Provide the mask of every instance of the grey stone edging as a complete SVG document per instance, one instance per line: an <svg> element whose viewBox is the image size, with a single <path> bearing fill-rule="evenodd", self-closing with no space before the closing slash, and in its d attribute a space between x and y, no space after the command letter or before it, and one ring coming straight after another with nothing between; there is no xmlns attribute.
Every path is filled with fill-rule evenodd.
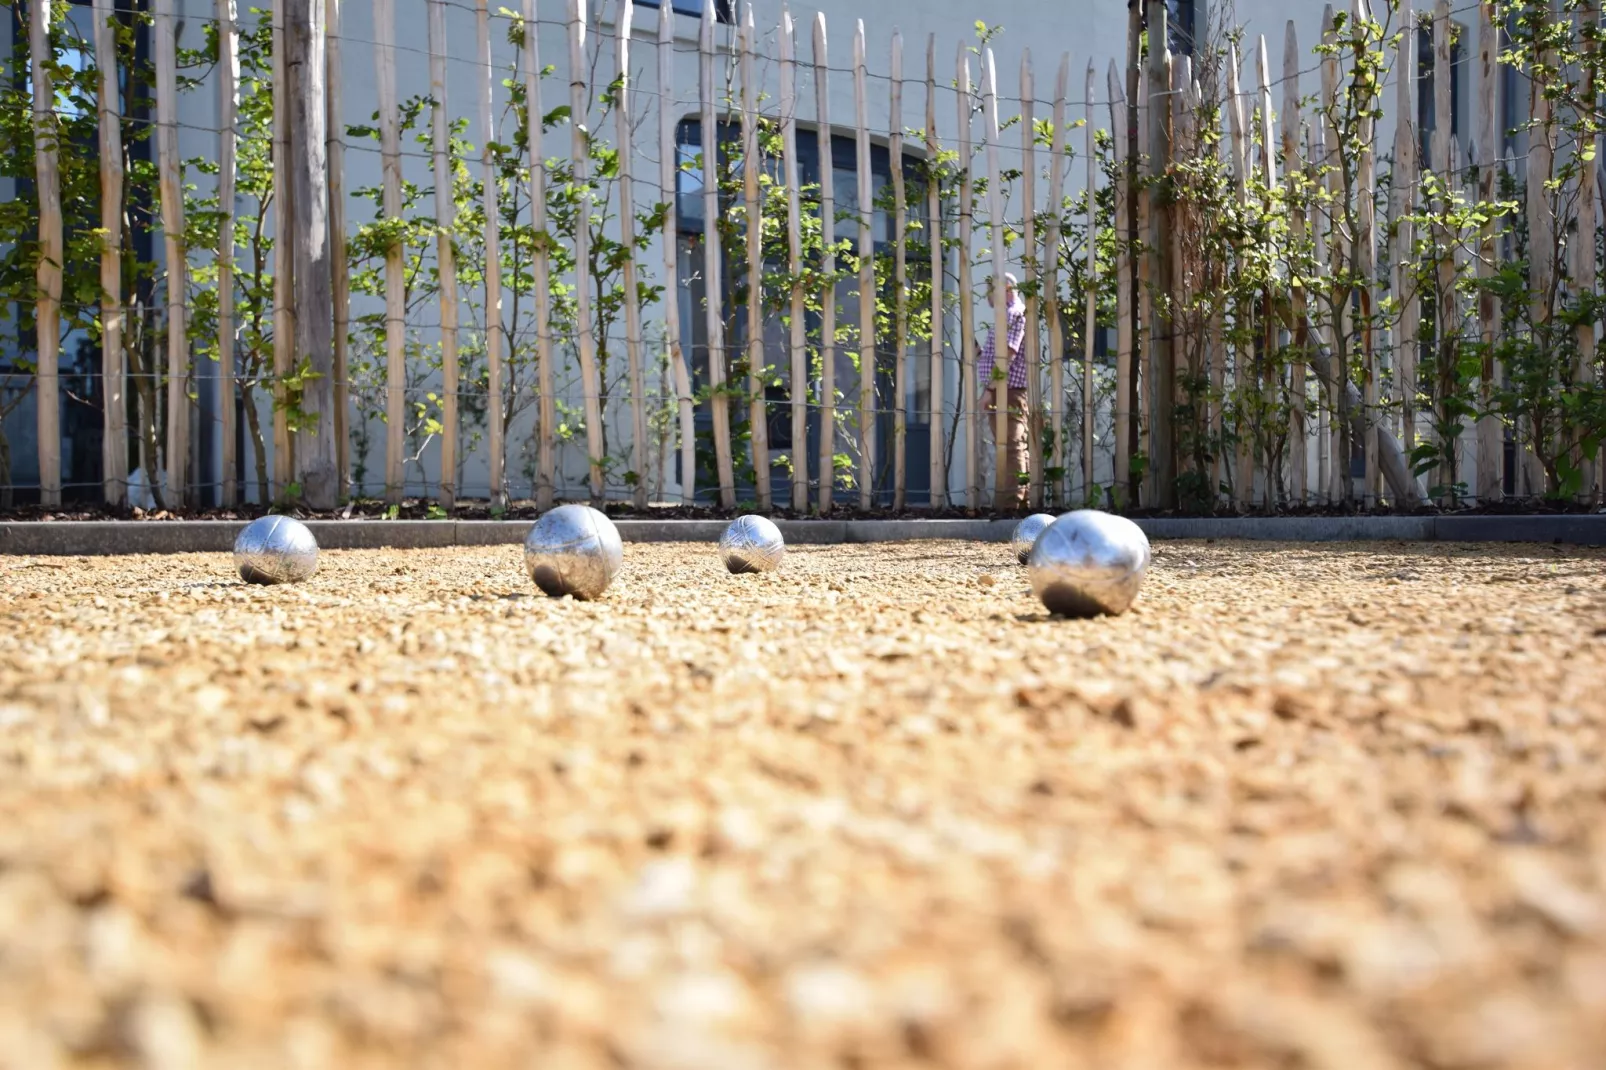
<svg viewBox="0 0 1606 1070"><path fill-rule="evenodd" d="M1542 516L1358 517L1147 519L1138 522L1152 539L1207 539L1302 542L1383 541L1522 542L1606 546L1606 515L1550 515ZM243 521L116 521L0 522L0 555L75 556L229 551ZM531 521L470 521L432 520L332 521L308 521L324 549L389 548L438 548L459 545L508 545L521 543ZM889 519L885 520L780 520L778 525L791 545L891 542L921 539L1007 541L1016 521L1011 519ZM715 542L726 522L719 520L617 520L625 542Z"/></svg>

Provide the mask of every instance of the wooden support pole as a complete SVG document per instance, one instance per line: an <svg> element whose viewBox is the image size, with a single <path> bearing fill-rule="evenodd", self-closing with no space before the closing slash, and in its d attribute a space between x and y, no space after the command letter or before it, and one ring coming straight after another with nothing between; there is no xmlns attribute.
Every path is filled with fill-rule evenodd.
<svg viewBox="0 0 1606 1070"><path fill-rule="evenodd" d="M947 501L948 478L945 412L944 320L943 295L945 272L941 237L942 229L941 193L935 171L941 143L936 120L936 81L935 34L929 34L927 52L926 107L926 146L928 163L932 169L927 178L927 235L931 289L929 372L930 410L928 414L930 442L930 506L934 509Z"/></svg>
<svg viewBox="0 0 1606 1070"><path fill-rule="evenodd" d="M293 170L291 202L295 207L291 254L295 311L295 360L310 373L302 389L300 407L305 416L300 422L293 449L295 478L303 501L314 510L333 510L340 492L336 470L333 376L333 300L329 234L325 76L326 0L287 0L285 29L287 70L291 80L290 145Z"/></svg>
<svg viewBox="0 0 1606 1070"><path fill-rule="evenodd" d="M1257 67L1262 179L1269 196L1274 196L1278 184L1276 142L1270 83L1270 69L1268 47L1265 36L1261 34L1258 38ZM1274 402L1280 383L1275 373L1278 317L1276 311L1277 296L1269 287L1263 296L1262 329L1262 351L1259 388L1262 398L1269 403ZM1263 478L1261 503L1268 511L1277 504L1278 466L1273 451L1273 437L1268 433L1262 460Z"/></svg>
<svg viewBox="0 0 1606 1070"><path fill-rule="evenodd" d="M1008 416L1009 409L1007 372L1012 360L1008 344L1010 306L1006 292L1003 205L1003 176L998 157L999 127L996 82L996 64L991 48L984 52L983 88L984 114L983 136L988 173L988 213L992 268L990 291L994 315L995 357L990 382L982 386L984 390L991 388L994 408L993 440L995 457L994 508L1001 512L1016 507L1018 474L1010 463Z"/></svg>
<svg viewBox="0 0 1606 1070"><path fill-rule="evenodd" d="M126 390L121 265L124 175L119 78L114 25L114 0L95 0L93 41L99 78L98 94L99 164L102 239L100 269L102 331L103 467L103 497L107 505L121 506L127 503L128 461L126 421ZM232 384L232 365L224 363L226 383ZM225 481L232 480L232 464L226 466ZM225 435L225 450L232 449L232 437ZM220 275L220 293L230 292ZM220 30L220 40L233 38Z"/></svg>
<svg viewBox="0 0 1606 1070"><path fill-rule="evenodd" d="M1114 421L1114 469L1112 480L1117 506L1131 506L1136 501L1131 473L1132 448L1137 435L1135 422L1137 409L1133 402L1134 293L1130 227L1133 198L1129 144L1129 118L1127 100L1115 62L1111 59L1107 74L1107 85L1113 138L1116 181L1115 207L1117 292L1117 336L1116 387L1113 405Z"/></svg>
<svg viewBox="0 0 1606 1070"><path fill-rule="evenodd" d="M1044 498L1044 469L1042 453L1044 418L1042 392L1041 342L1039 320L1041 282L1037 245L1035 180L1036 176L1034 102L1035 90L1030 50L1023 47L1021 57L1020 84L1021 109L1019 119L1022 149L1020 175L1022 230L1021 279L1025 284L1026 328L1023 353L1027 374L1028 446L1028 506L1040 511Z"/></svg>
<svg viewBox="0 0 1606 1070"><path fill-rule="evenodd" d="M1174 508L1177 500L1174 411L1176 388L1172 320L1166 315L1165 302L1151 299L1148 346L1151 393L1151 454L1149 463L1155 504L1161 508ZM1172 144L1171 109L1166 106L1172 86L1172 56L1168 46L1167 12L1163 3L1151 2L1149 7L1148 102L1147 114L1150 175L1157 179L1166 175L1171 162ZM1148 243L1149 281L1154 296L1171 292L1172 229L1168 207L1161 202L1158 190L1151 186L1147 196L1150 202Z"/></svg>
<svg viewBox="0 0 1606 1070"><path fill-rule="evenodd" d="M440 340L443 374L440 467L437 501L448 511L455 509L458 493L456 476L459 435L459 296L455 258L455 206L454 173L449 155L450 141L446 72L447 67L446 0L429 0L427 37L430 75L432 151L437 242L437 271L440 295ZM497 423L494 407L488 406L488 425Z"/></svg>
<svg viewBox="0 0 1606 1070"><path fill-rule="evenodd" d="M592 314L593 290L591 216L593 197L590 176L590 145L589 108L591 101L587 57L587 0L570 0L568 25L571 146L571 163L578 200L578 220L575 230L575 286L576 328L586 434L590 498L594 505L601 505L605 497L601 385L596 366L596 343ZM709 272L711 294L718 294L717 241L710 226L715 269ZM718 338L721 354L724 339ZM710 135L705 131L705 146Z"/></svg>
<svg viewBox="0 0 1606 1070"><path fill-rule="evenodd" d="M1553 105L1543 85L1530 82L1526 208L1529 236L1530 273L1529 278L1530 316L1534 332L1548 332L1556 286L1556 262L1557 223L1554 212L1555 196L1546 186L1555 178L1555 131ZM1526 433L1529 440L1522 453L1527 495L1536 497L1549 490L1534 447L1534 442L1544 430L1531 421ZM1553 4L1548 0L1541 7L1547 25L1554 16ZM1538 58L1546 64L1552 59L1547 51Z"/></svg>
<svg viewBox="0 0 1606 1070"><path fill-rule="evenodd" d="M979 436L980 424L977 414L980 392L977 378L973 277L973 192L972 175L973 157L971 136L974 105L968 48L960 44L956 66L956 90L959 131L960 201L958 222L959 258L957 296L959 302L961 383L960 394L966 445L966 508L973 512L981 503L983 482Z"/></svg>
<svg viewBox="0 0 1606 1070"><path fill-rule="evenodd" d="M1295 22L1289 19L1286 24L1283 64L1283 99L1280 127L1284 175L1292 187L1294 176L1302 170L1299 157L1300 103L1299 69L1300 59ZM1304 504L1307 492L1306 364L1303 350L1306 340L1301 337L1295 349L1290 369L1290 422L1288 436L1290 451L1290 496L1295 503ZM1296 249L1303 246L1306 234L1305 214L1301 208L1290 212L1291 242ZM1307 297L1303 284L1291 287L1291 299L1297 322L1302 322L1306 315Z"/></svg>
<svg viewBox="0 0 1606 1070"><path fill-rule="evenodd" d="M184 237L184 210L181 162L178 148L176 22L172 0L155 0L157 140L161 216L166 259L167 295L167 492L170 504L191 505L190 463L189 351L187 329L187 256ZM40 395L40 413L55 412L55 354L47 365L41 352L41 385L49 378L51 396ZM54 211L58 230L54 247L44 239L42 262L55 257L58 295L60 258L59 207L41 208L42 224ZM48 332L41 330L41 338L49 337L52 349L56 343L56 319L53 313ZM56 180L41 173L39 186L42 192ZM58 489L43 492L59 494L59 469L50 476ZM59 449L59 435L50 441L52 449Z"/></svg>
<svg viewBox="0 0 1606 1070"><path fill-rule="evenodd" d="M877 355L873 221L875 216L869 134L864 23L862 19L857 21L854 41L853 66L856 129L857 231L859 330L859 400L858 404L860 453L859 505L862 511L870 509L875 500L876 444L876 385Z"/></svg>
<svg viewBox="0 0 1606 1070"><path fill-rule="evenodd" d="M1050 145L1048 208L1045 219L1046 229L1040 268L1048 342L1050 380L1048 400L1043 406L1052 435L1052 453L1049 467L1058 473L1052 484L1052 499L1056 505L1064 505L1069 497L1066 439L1069 425L1067 420L1063 324L1059 286L1059 249L1062 238L1062 214L1064 210L1065 158L1065 116L1071 58L1067 51L1062 57L1057 76ZM1088 95L1087 127L1093 129L1092 97ZM1040 435L1033 440L1033 448L1040 448Z"/></svg>
<svg viewBox="0 0 1606 1070"><path fill-rule="evenodd" d="M695 435L695 406L692 389L692 380L681 335L679 265L679 236L676 210L679 172L676 133L677 113L673 95L673 73L674 61L673 28L674 15L671 5L661 4L658 28L657 53L659 80L659 145L661 197L672 206L664 217L661 241L663 249L666 290L663 308L668 361L676 392L679 421L680 477L683 504L694 505L696 492Z"/></svg>
<svg viewBox="0 0 1606 1070"><path fill-rule="evenodd" d="M1453 136L1453 91L1450 0L1437 0L1434 17L1434 57L1435 127L1432 140L1432 166L1443 186L1443 195L1447 200L1459 187L1455 164L1455 142ZM1438 263L1438 305L1435 315L1435 332L1438 338L1435 396L1439 409L1437 422L1447 420L1446 404L1456 385L1460 345L1461 316L1455 251L1452 246L1455 237L1444 227L1440 232L1441 254ZM1447 499L1453 496L1453 466L1441 456L1437 469L1436 484L1443 489ZM1441 442L1441 448L1458 449L1459 439L1457 435L1447 446Z"/></svg>
<svg viewBox="0 0 1606 1070"><path fill-rule="evenodd" d="M1245 414L1244 397L1247 393L1253 348L1243 343L1252 330L1254 311L1249 302L1239 302L1234 309L1238 338L1233 351L1233 389L1239 395L1238 414L1235 427L1235 463L1233 483L1233 499L1241 509L1252 504L1253 484L1253 452L1251 448L1251 431ZM1237 200L1242 204L1248 201L1249 143L1241 81L1241 59L1236 43L1231 47L1228 68L1228 111L1231 166Z"/></svg>
<svg viewBox="0 0 1606 1070"><path fill-rule="evenodd" d="M234 0L216 0L218 53L217 74L219 97L218 239L215 254L217 278L217 370L221 441L221 474L220 505L231 509L237 502L236 459L236 384L234 344L234 202L236 178L236 129L238 98L238 47ZM121 144L103 145L102 150L121 156ZM103 227L108 214L102 211Z"/></svg>
<svg viewBox="0 0 1606 1070"><path fill-rule="evenodd" d="M1486 505L1503 500L1504 434L1502 421L1494 411L1494 394L1499 374L1494 349L1501 318L1499 299L1484 288L1477 297L1480 337L1483 347L1479 379L1479 414L1476 425L1476 491L1478 500ZM1500 120L1501 108L1497 0L1482 0L1479 6L1479 88L1476 132L1478 199L1488 204L1496 199L1504 138ZM1499 236L1497 219L1491 217L1481 228L1478 278L1489 281L1494 275ZM1594 242L1586 244L1591 254L1589 268L1592 274ZM1583 168L1592 176L1594 168Z"/></svg>
<svg viewBox="0 0 1606 1070"><path fill-rule="evenodd" d="M503 400L503 361L508 347L502 315L504 293L500 252L500 223L498 161L492 145L499 140L495 120L494 92L501 79L493 66L487 0L476 0L476 28L479 65L476 74L480 108L482 177L485 224L485 337L487 368L487 433L489 457L489 495L492 505L499 506L506 502Z"/></svg>
<svg viewBox="0 0 1606 1070"><path fill-rule="evenodd" d="M1417 28L1410 0L1400 0L1401 31L1396 51L1395 70L1397 123L1394 150L1393 188L1394 242L1391 258L1396 298L1401 303L1395 348L1395 388L1401 405L1401 433L1404 450L1409 454L1415 447L1416 372L1418 352L1419 316L1419 289L1413 268L1415 261L1414 223L1409 219L1416 207L1419 147L1416 123L1417 57Z"/></svg>
<svg viewBox="0 0 1606 1070"><path fill-rule="evenodd" d="M551 325L550 261L552 237L548 231L547 189L548 178L543 139L544 129L541 87L542 70L536 0L525 0L523 9L527 119L527 140L529 145L532 222L535 238L532 254L532 275L536 341L537 463L535 490L537 508L544 511L554 506L557 482L555 448L557 426L555 408L553 343ZM666 220L666 259L671 270L674 266L673 211ZM678 308L672 289L666 304L666 320L675 325ZM672 139L662 162L667 174L673 163ZM499 404L489 415L493 421L503 419ZM669 336L678 349L678 329ZM672 269L668 279L675 279Z"/></svg>
<svg viewBox="0 0 1606 1070"><path fill-rule="evenodd" d="M1380 380L1376 343L1376 279L1377 269L1376 230L1375 127L1370 106L1362 109L1358 125L1357 198L1356 208L1359 227L1357 238L1358 296L1359 302L1358 315L1365 435L1363 442L1363 506L1370 509L1378 504L1382 483L1379 472ZM1371 18L1367 0L1354 0L1353 16L1358 26ZM1355 59L1359 61L1361 52L1372 46L1356 30L1353 36Z"/></svg>
<svg viewBox="0 0 1606 1070"><path fill-rule="evenodd" d="M1596 281L1597 170L1586 163L1578 169L1574 236L1571 242L1570 293L1575 304L1594 294ZM1600 98L1596 76L1597 48L1595 35L1599 32L1600 12L1597 0L1584 0L1577 13L1583 83L1581 99L1594 105ZM1582 322L1575 327L1576 350L1571 378L1577 389L1592 385L1597 354L1596 331L1594 322ZM1582 475L1578 496L1584 501L1594 502L1598 490L1597 448L1586 449L1576 438L1566 443ZM1598 136L1590 124L1595 116L1585 113L1576 116L1580 132L1577 152L1586 159L1598 159Z"/></svg>
<svg viewBox="0 0 1606 1070"><path fill-rule="evenodd" d="M1095 421L1097 406L1094 378L1095 338L1098 327L1097 318L1098 275L1097 266L1097 224L1096 197L1098 174L1095 134L1096 124L1091 121L1095 102L1095 72L1091 61L1084 76L1085 103L1089 116L1085 129L1086 185L1086 288L1083 338L1084 342L1082 377L1082 463L1083 503L1096 500L1094 457ZM1063 83L1059 89L1059 99L1063 100L1065 89Z"/></svg>
<svg viewBox="0 0 1606 1070"><path fill-rule="evenodd" d="M719 129L716 119L714 46L716 19L715 0L705 0L699 43L703 205L704 209L704 281L710 406L720 507L730 509L736 505L729 419L729 398L726 392L726 344L723 311L723 283L721 242L717 224L720 217Z"/></svg>
<svg viewBox="0 0 1606 1070"><path fill-rule="evenodd" d="M386 410L385 498L388 504L400 505L405 491L406 387L405 261L402 242L398 236L387 248L385 270ZM399 112L396 81L394 0L373 0L378 105L382 161L382 208L387 218L400 218L402 211L402 179Z"/></svg>
<svg viewBox="0 0 1606 1070"><path fill-rule="evenodd" d="M622 277L632 434L631 467L636 476L631 496L636 509L646 509L649 503L647 401L640 302L636 260L635 202L633 193L632 124L630 89L631 78L629 52L634 3L624 0L619 4L615 27L617 64L617 97L615 106L620 238L624 251ZM755 472L767 472L767 451L761 444L762 423L755 419L753 430ZM750 93L751 8L749 4L743 67L744 93ZM767 480L760 476L760 503L768 507ZM753 190L757 176L750 178L749 211L753 212ZM750 238L749 253L751 260L754 243Z"/></svg>
<svg viewBox="0 0 1606 1070"><path fill-rule="evenodd" d="M834 174L831 128L829 116L829 71L826 23L824 13L818 13L814 24L813 55L815 69L817 152L820 169L820 206L823 255L820 266L822 285L822 321L819 351L821 370L819 451L819 512L824 515L832 511L835 473L835 404L836 284Z"/></svg>
<svg viewBox="0 0 1606 1070"><path fill-rule="evenodd" d="M1321 62L1322 96L1321 110L1324 117L1324 160L1327 171L1326 179L1330 201L1338 205L1347 194L1339 169L1342 158L1339 131L1334 120L1339 78L1338 42L1335 13L1330 3L1324 6L1321 41L1332 50L1325 53ZM1351 440L1350 385L1348 361L1337 361L1330 407L1336 418L1333 425L1334 440L1330 448L1332 485L1327 491L1330 501L1350 502L1353 496L1353 481L1350 474ZM1347 255L1345 237L1337 223L1340 212L1336 210L1328 212L1326 234L1328 263L1344 263ZM1338 339L1347 332L1348 303L1338 297L1338 287L1334 284L1328 333L1331 346L1336 353Z"/></svg>
<svg viewBox="0 0 1606 1070"><path fill-rule="evenodd" d="M332 297L334 434L336 455L336 483L340 497L347 495L350 487L349 368L350 283L344 176L343 75L340 23L340 0L326 0L326 120L328 183L328 214L331 256ZM224 486L233 478L231 462Z"/></svg>
<svg viewBox="0 0 1606 1070"><path fill-rule="evenodd" d="M64 245L58 152L59 133L55 108L55 91L50 71L55 60L49 36L51 18L51 0L35 0L28 14L29 45L35 145L35 170L40 248L36 272L36 313L37 363L35 379L39 484L41 505L54 506L61 504L61 468L60 391L58 374ZM158 0L158 34L167 33L167 47L171 49L171 10ZM168 208L169 178L164 165L162 176L163 208ZM170 436L169 465L174 457L179 457L181 474L184 452L172 453ZM164 116L175 105L158 100ZM163 45L159 39L157 51L160 77ZM180 415L187 413L187 405L177 408ZM164 213L164 230L168 230L168 217ZM173 262L169 245L169 266ZM164 137L158 144L168 145Z"/></svg>
<svg viewBox="0 0 1606 1070"><path fill-rule="evenodd" d="M282 500L293 480L293 448L289 429L287 382L293 367L295 322L292 254L294 219L292 195L290 148L290 86L287 71L285 30L286 3L273 3L271 11L272 83L271 100L274 119L271 149L272 157L272 198L274 218L272 380L271 386L273 459L270 492L274 501Z"/></svg>
<svg viewBox="0 0 1606 1070"><path fill-rule="evenodd" d="M801 276L803 271L801 185L797 140L797 73L795 27L789 11L783 7L780 35L783 178L787 192L788 273L790 277L789 330L790 377L788 387L791 416L792 509L801 514L808 510L809 459L807 445L808 356L806 342L806 302Z"/></svg>
<svg viewBox="0 0 1606 1070"><path fill-rule="evenodd" d="M891 48L890 151L890 167L893 190L894 317L893 420L893 510L901 513L906 503L907 481L906 437L907 431L906 369L908 362L908 318L906 244L907 209L903 159L902 102L903 75L902 62L903 45L901 35L895 28Z"/></svg>

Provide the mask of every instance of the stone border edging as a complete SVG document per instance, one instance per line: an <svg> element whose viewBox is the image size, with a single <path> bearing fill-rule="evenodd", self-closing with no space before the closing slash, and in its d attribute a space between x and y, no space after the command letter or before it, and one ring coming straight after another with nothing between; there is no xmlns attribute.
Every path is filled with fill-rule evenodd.
<svg viewBox="0 0 1606 1070"><path fill-rule="evenodd" d="M1379 541L1520 542L1606 546L1606 515L1552 515L1538 516L1358 517L1145 519L1138 522L1152 540L1205 539L1300 542ZM0 522L0 555L83 556L229 551L244 521L118 521ZM323 549L398 548L439 548L460 545L509 545L522 543L531 521L394 520L368 521L317 520L308 522ZM783 520L776 522L791 545L893 542L925 539L1006 542L1017 521L1012 519L890 519L886 520ZM625 542L716 542L726 522L721 520L621 520L616 522Z"/></svg>

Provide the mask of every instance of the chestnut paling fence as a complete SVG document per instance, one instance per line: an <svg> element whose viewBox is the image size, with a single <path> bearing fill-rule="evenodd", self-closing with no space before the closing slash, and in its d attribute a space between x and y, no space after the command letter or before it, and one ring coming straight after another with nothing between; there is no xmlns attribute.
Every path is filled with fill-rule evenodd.
<svg viewBox="0 0 1606 1070"><path fill-rule="evenodd" d="M1043 100L1027 53L1012 96L985 31L955 46L952 68L928 38L922 79L894 34L888 56L868 56L862 21L851 32L850 63L832 66L824 16L759 28L749 7L727 25L707 2L695 47L678 38L671 4L659 8L656 39L632 27L633 5L570 0L563 20L447 0L372 0L364 27L335 0L293 0L243 12L220 0L201 37L180 42L173 0L94 4L87 34L59 2L27 4L0 131L16 183L6 274L17 354L0 384L0 417L34 395L40 501L62 501L63 403L100 409L104 500L125 502L133 468L173 505L298 497L317 508L372 489L394 502L425 478L447 508L464 495L629 497L643 507L675 482L684 501L828 512L839 502L902 508L910 498L910 424L923 429L929 459L913 477L934 504L1009 507L1023 481L1032 503L1211 508L1598 495L1603 412L1599 339L1598 8L1589 1L1328 7L1320 40L1303 52L1290 22L1276 79L1268 45L1221 21L1174 53L1163 3L1132 5L1126 63L1084 72L1075 100L1068 55ZM1032 438L1029 473L1007 471L1003 412L981 406L976 342L1004 314L1003 273L1022 279ZM349 115L341 80L360 55L372 60L377 110ZM1451 70L1478 71L1470 137L1457 131ZM100 367L62 373L62 340L89 338ZM401 99L397 63L428 64L430 93ZM380 160L374 187L350 188L346 164L359 152ZM851 137L855 167L843 172L814 133ZM474 45L448 38L448 8L473 12ZM201 95L215 96L215 126L180 119ZM852 84L853 115L830 114L835 79ZM207 474L198 444L216 420L220 450ZM489 470L482 488L464 485L470 453ZM678 84L680 55L695 56L696 85ZM874 188L874 152L891 159L884 189ZM448 86L448 58L474 78Z"/></svg>

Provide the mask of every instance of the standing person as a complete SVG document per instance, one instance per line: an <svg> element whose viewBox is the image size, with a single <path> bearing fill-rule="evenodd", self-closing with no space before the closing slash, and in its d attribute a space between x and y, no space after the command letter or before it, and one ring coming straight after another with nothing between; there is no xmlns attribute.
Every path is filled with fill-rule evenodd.
<svg viewBox="0 0 1606 1070"><path fill-rule="evenodd" d="M1016 276L1006 273L1004 277L1007 314L1007 345L1010 357L1006 373L996 373L996 325L990 329L980 352L978 379L984 385L980 401L981 412L986 413L987 434L996 436L996 410L999 382L1004 382L1008 425L1009 467L1020 484L1017 494L1020 503L1025 504L1028 488L1021 478L1029 469L1029 419L1026 364L1023 349L1026 325L1024 300L1018 295ZM993 284L989 279L989 299Z"/></svg>

